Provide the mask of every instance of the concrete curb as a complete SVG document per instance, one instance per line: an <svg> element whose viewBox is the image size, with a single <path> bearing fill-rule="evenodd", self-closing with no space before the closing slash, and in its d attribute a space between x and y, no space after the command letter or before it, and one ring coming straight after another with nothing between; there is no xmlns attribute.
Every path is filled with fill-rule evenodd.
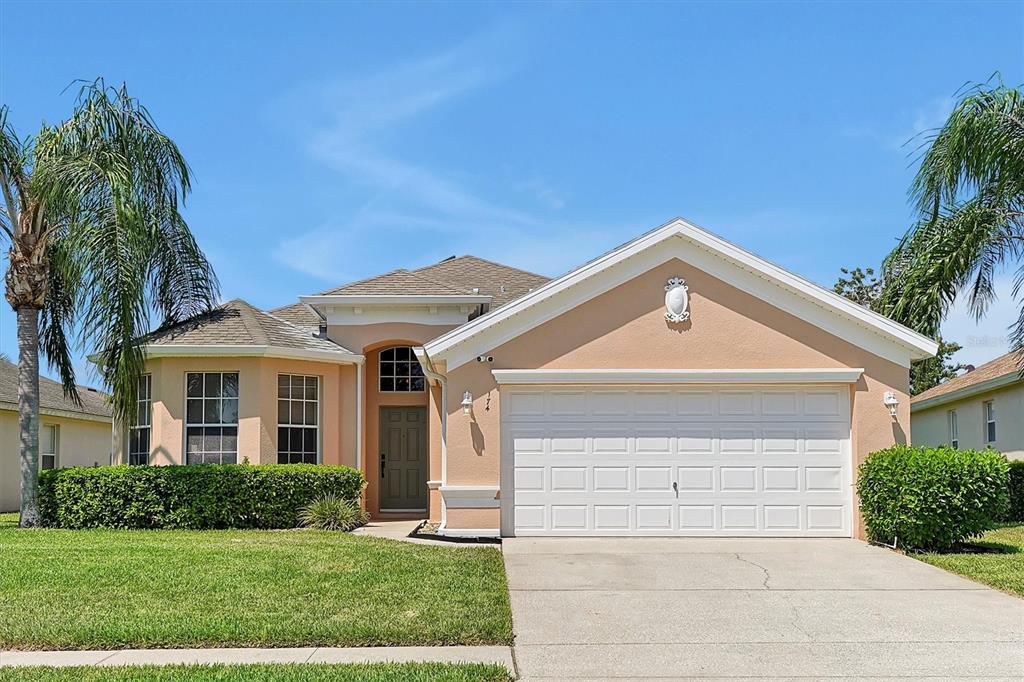
<svg viewBox="0 0 1024 682"><path fill-rule="evenodd" d="M513 672L514 666L511 649L503 646L440 646L414 647L355 647L257 648L165 649L55 651L0 651L0 667L46 666L50 667L197 664L309 663L443 662L448 663L482 663L500 665Z"/></svg>

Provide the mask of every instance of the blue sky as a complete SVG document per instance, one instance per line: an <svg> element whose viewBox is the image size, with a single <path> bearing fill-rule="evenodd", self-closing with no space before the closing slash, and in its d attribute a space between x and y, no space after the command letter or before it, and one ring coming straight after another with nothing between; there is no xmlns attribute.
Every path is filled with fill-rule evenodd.
<svg viewBox="0 0 1024 682"><path fill-rule="evenodd" d="M914 169L907 139L942 122L960 85L1000 72L1011 85L1024 81L1024 3L443 4L439 3L29 2L0 2L0 99L24 134L67 116L75 96L64 88L76 78L126 82L183 150L196 176L185 214L222 280L223 294L267 307L293 302L295 297L389 269L422 265L452 254L471 253L553 276L678 214L823 285L832 285L841 266L876 265L913 220L905 193ZM955 310L945 332L968 345L961 359L979 363L1004 351L1005 328L1014 316L1005 275L1002 301L980 327ZM0 313L0 352L16 355L13 315L6 305Z"/></svg>

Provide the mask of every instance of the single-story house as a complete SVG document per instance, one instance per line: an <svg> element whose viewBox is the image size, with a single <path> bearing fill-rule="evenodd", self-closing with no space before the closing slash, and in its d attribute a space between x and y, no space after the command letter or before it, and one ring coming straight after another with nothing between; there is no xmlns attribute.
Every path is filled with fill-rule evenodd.
<svg viewBox="0 0 1024 682"><path fill-rule="evenodd" d="M109 465L119 457L118 449L121 439L112 426L112 412L105 394L87 386L78 386L82 404L78 405L64 398L62 384L40 376L40 402L39 465L41 469L76 466ZM18 421L18 367L14 364L0 357L0 512L17 511L20 506L20 460L19 453L20 431Z"/></svg>
<svg viewBox="0 0 1024 682"><path fill-rule="evenodd" d="M146 416L127 438L126 461L142 464L217 462L314 462L357 466L368 478L365 505L374 517L415 516L438 522L442 534L457 536L534 535L861 536L853 485L855 467L869 452L910 439L909 365L936 352L935 342L824 289L679 218L553 279L467 255L412 270L401 269L297 299L298 303L264 312L240 300L152 335L139 409Z"/></svg>
<svg viewBox="0 0 1024 682"><path fill-rule="evenodd" d="M1011 352L923 392L911 399L911 429L915 443L926 445L940 445L945 444L964 449L983 449L990 447L1003 453L1011 459L1024 459L1024 380L1019 373L1018 356Z"/></svg>

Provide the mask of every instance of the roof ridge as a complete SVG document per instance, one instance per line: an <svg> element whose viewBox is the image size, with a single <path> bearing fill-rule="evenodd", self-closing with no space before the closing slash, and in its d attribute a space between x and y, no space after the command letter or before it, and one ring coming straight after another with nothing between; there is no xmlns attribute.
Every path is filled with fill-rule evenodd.
<svg viewBox="0 0 1024 682"><path fill-rule="evenodd" d="M225 306L235 304L241 314L242 323L250 334L254 343L258 345L270 345L269 337L258 318L254 313L259 312L263 312L242 299L235 298L228 302Z"/></svg>
<svg viewBox="0 0 1024 682"><path fill-rule="evenodd" d="M495 266L507 269L515 270L519 272L540 278L550 280L551 278L547 276L515 266L509 265L471 254L462 254L464 255L452 256L427 266L418 269L414 272L456 260L463 259L471 259L483 262Z"/></svg>
<svg viewBox="0 0 1024 682"><path fill-rule="evenodd" d="M1013 374L1019 374L1020 370L1017 362L1013 362L1013 356L1018 352L1012 350L975 367L974 369L952 377L912 397L911 402L919 402L958 391L958 390ZM1011 360L1010 368L987 377L985 375L988 370L997 365Z"/></svg>
<svg viewBox="0 0 1024 682"><path fill-rule="evenodd" d="M405 268L397 268L380 274L365 277L361 279L348 282L339 285L326 290L321 291L316 295L331 295L331 293L340 289L361 284L397 273L402 272L411 272Z"/></svg>

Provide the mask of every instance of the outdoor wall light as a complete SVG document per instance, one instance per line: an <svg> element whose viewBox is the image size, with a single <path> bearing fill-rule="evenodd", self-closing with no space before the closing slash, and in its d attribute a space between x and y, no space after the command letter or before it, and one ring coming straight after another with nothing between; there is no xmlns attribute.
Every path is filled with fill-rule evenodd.
<svg viewBox="0 0 1024 682"><path fill-rule="evenodd" d="M463 414L468 416L471 410L473 399L472 393L468 390L464 392L463 398L461 403Z"/></svg>
<svg viewBox="0 0 1024 682"><path fill-rule="evenodd" d="M897 413L897 409L899 402L894 392L889 391L884 394L883 404L888 407L891 416L896 417Z"/></svg>

